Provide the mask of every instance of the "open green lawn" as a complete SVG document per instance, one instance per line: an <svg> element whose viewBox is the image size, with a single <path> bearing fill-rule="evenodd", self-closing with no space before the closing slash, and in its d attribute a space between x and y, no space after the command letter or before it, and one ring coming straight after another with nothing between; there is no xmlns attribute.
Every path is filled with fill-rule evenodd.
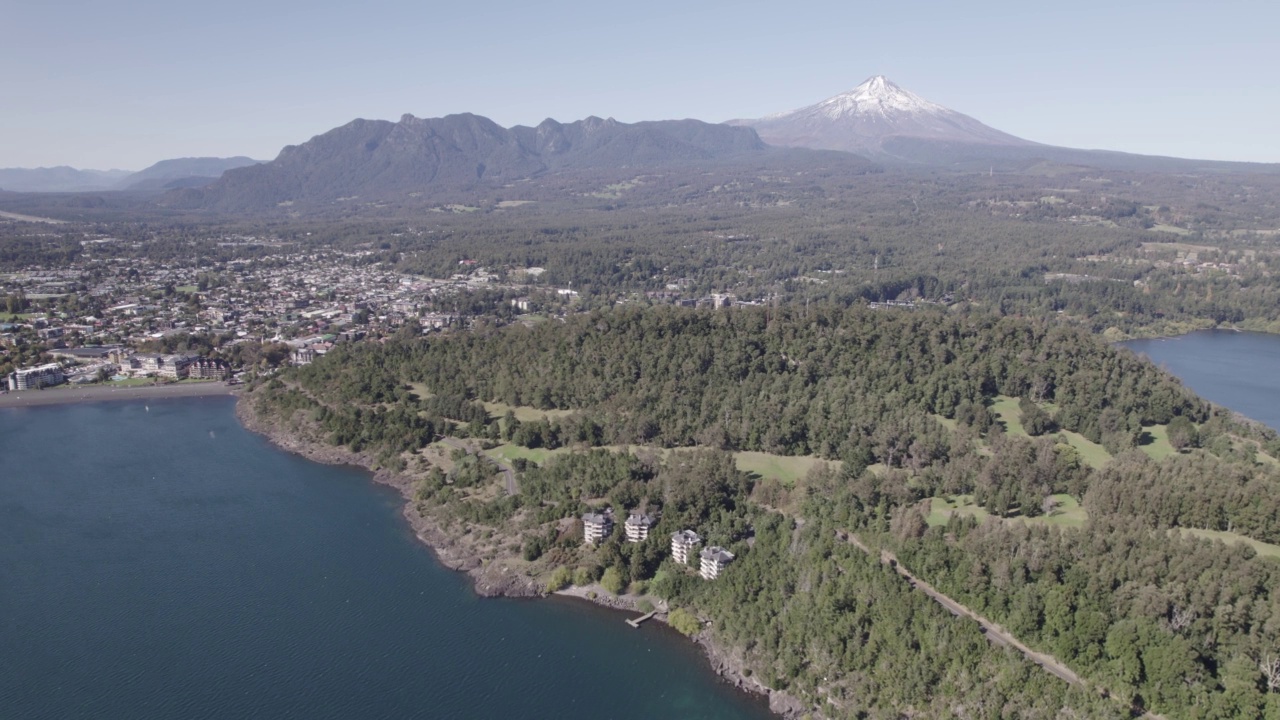
<svg viewBox="0 0 1280 720"><path fill-rule="evenodd" d="M198 288L196 285L184 285L175 287L176 292L185 294L189 294L197 292Z"/></svg>
<svg viewBox="0 0 1280 720"><path fill-rule="evenodd" d="M569 410L541 410L537 408L526 406L511 406L503 403L493 402L484 402L483 405L490 415L501 420L509 410L513 412L517 420L524 422L536 421L543 418L563 417L573 413Z"/></svg>
<svg viewBox="0 0 1280 720"><path fill-rule="evenodd" d="M1062 429L1059 433L1067 439L1067 443L1077 451L1083 461L1096 469L1101 467L1111 460L1112 456L1104 447L1089 440L1078 433ZM1020 421L1019 399L999 395L993 402L990 408L997 418L1005 427L1007 434L1028 437ZM1057 409L1055 404L1045 403L1041 406L1052 414ZM1163 445L1168 446L1166 435Z"/></svg>
<svg viewBox="0 0 1280 720"><path fill-rule="evenodd" d="M830 462L814 456L783 456L751 451L734 452L737 469L768 479L775 479L788 486L793 486L797 480L807 474L813 467L823 462ZM831 464L838 465L838 461Z"/></svg>
<svg viewBox="0 0 1280 720"><path fill-rule="evenodd" d="M118 381L110 381L105 385L112 387L132 387L150 385L155 384L154 379L148 378L129 378Z"/></svg>
<svg viewBox="0 0 1280 720"><path fill-rule="evenodd" d="M1229 544L1235 544L1242 543L1251 546L1261 556L1267 557L1280 558L1280 546L1255 540L1233 532L1183 528L1181 532L1207 539L1220 540Z"/></svg>
<svg viewBox="0 0 1280 720"><path fill-rule="evenodd" d="M939 497L931 498L931 511L927 518L927 524L931 526L942 526L947 524L952 515L973 516L981 521L990 516L985 510L973 503L973 495L957 495L949 498Z"/></svg>
<svg viewBox="0 0 1280 720"><path fill-rule="evenodd" d="M739 470L754 474L760 478L777 480L788 486L794 486L795 482L820 463L827 462L839 467L839 461L828 461L812 456L783 456L760 452L745 451L733 453ZM487 455L508 462L517 458L522 458L540 465L552 457L574 451L573 447L563 447L552 450L542 448L530 449L509 442L485 451ZM691 451L695 448L662 449L643 446L607 446L603 448L614 452L625 452L638 453L646 451L659 453L664 457L673 452Z"/></svg>
<svg viewBox="0 0 1280 720"><path fill-rule="evenodd" d="M1005 396L999 396L993 400L990 409L1004 426L1007 434L1014 436L1029 437L1020 420L1019 399Z"/></svg>
<svg viewBox="0 0 1280 720"><path fill-rule="evenodd" d="M1112 455L1102 446L1091 441L1079 434L1071 431L1060 430L1059 433L1068 439L1068 444L1076 450L1084 462L1096 469L1100 468L1112 459Z"/></svg>
<svg viewBox="0 0 1280 720"><path fill-rule="evenodd" d="M1144 426L1143 438L1139 446L1151 457L1156 460L1162 460L1177 453L1168 440L1167 425Z"/></svg>
<svg viewBox="0 0 1280 720"><path fill-rule="evenodd" d="M1065 494L1057 494L1051 496L1057 503L1057 507L1048 514L1029 518L1017 516L1006 518L1006 522L1020 522L1031 525L1042 525L1066 527L1082 527L1087 519L1087 514L1076 498ZM930 526L945 526L952 515L956 515L976 517L980 522L990 516L987 511L974 503L972 495L957 495L949 497L935 497L930 499L931 506L927 521Z"/></svg>

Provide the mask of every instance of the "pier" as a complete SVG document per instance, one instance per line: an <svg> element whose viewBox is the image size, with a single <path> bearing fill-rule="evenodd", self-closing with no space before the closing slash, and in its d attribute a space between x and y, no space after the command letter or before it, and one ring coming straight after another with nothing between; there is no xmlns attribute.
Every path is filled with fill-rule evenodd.
<svg viewBox="0 0 1280 720"><path fill-rule="evenodd" d="M656 615L657 611L655 610L636 618L632 619L626 619L626 623L633 627L638 629L642 623L652 618Z"/></svg>

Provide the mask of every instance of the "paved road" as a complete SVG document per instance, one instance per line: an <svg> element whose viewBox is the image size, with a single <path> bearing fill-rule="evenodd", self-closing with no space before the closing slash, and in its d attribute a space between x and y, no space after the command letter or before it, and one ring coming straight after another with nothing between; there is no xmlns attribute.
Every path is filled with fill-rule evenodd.
<svg viewBox="0 0 1280 720"><path fill-rule="evenodd" d="M469 454L475 454L498 467L503 476L505 489L508 496L513 496L519 493L519 489L514 468L490 456L480 453L476 453L469 444L461 439L452 437L442 437L441 442L449 447L461 450Z"/></svg>

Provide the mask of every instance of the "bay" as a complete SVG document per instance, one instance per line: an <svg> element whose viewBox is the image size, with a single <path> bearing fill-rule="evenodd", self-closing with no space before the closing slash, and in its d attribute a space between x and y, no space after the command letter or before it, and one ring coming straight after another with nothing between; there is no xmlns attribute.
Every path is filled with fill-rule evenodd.
<svg viewBox="0 0 1280 720"><path fill-rule="evenodd" d="M579 715L608 718L770 718L763 704L718 680L693 644L661 625L629 628L617 613L572 600L477 599L465 578L438 565L400 517L401 498L356 469L321 466L277 450L236 422L231 400L210 398L0 410L0 718L555 718Z"/></svg>
<svg viewBox="0 0 1280 720"><path fill-rule="evenodd" d="M1189 387L1204 398L1231 409L1280 431L1280 336L1261 333L1213 330L1196 332L1177 337L1128 341L1120 344L1147 357L1180 379Z"/></svg>

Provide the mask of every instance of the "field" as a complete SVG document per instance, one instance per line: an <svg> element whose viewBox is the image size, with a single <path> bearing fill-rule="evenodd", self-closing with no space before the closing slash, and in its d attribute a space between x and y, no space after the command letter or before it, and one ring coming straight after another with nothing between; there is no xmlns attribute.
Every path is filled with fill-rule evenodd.
<svg viewBox="0 0 1280 720"><path fill-rule="evenodd" d="M776 480L789 487L820 463L827 462L839 466L839 461L828 461L812 456L782 456L760 452L744 451L733 453L738 469L764 479ZM485 451L486 455L507 462L519 458L541 465L552 457L574 451L573 447L563 447L552 450L544 448L526 448L509 442ZM659 453L665 457L674 452L688 451L692 448L663 449L640 446L607 446L603 448L614 452L639 453L646 450Z"/></svg>
<svg viewBox="0 0 1280 720"><path fill-rule="evenodd" d="M1177 453L1168 440L1167 426L1161 425L1144 427L1143 437L1139 444L1142 450L1155 460L1161 460Z"/></svg>
<svg viewBox="0 0 1280 720"><path fill-rule="evenodd" d="M1061 429L1054 435L1060 435L1066 438L1068 444L1078 452L1082 460L1095 469L1100 468L1111 460L1112 456L1106 449L1075 432ZM994 400L990 409L1004 426L1008 434L1029 437L1020 421L1019 399L1000 395ZM1045 407L1051 414L1054 408L1051 403L1045 403ZM1167 447L1167 436L1164 443Z"/></svg>
<svg viewBox="0 0 1280 720"><path fill-rule="evenodd" d="M1184 528L1181 532L1199 537L1214 540L1220 540L1229 544L1246 544L1253 548L1259 556L1276 558L1280 558L1280 546L1255 540L1233 532L1207 530L1201 529L1190 529Z"/></svg>
<svg viewBox="0 0 1280 720"><path fill-rule="evenodd" d="M1020 522L1030 525L1043 525L1065 527L1082 527L1088 516L1075 497L1064 494L1051 495L1058 505L1047 515L1028 518L1017 516L1006 518L1006 522ZM957 495L949 498L935 497L930 499L931 506L927 521L930 526L945 526L952 515L976 517L980 522L990 516L985 510L974 503L972 495Z"/></svg>
<svg viewBox="0 0 1280 720"><path fill-rule="evenodd" d="M814 456L781 456L760 452L744 451L734 453L738 469L768 479L775 479L788 486L793 486L797 480L805 475L819 463L828 462ZM831 464L838 465L838 461Z"/></svg>
<svg viewBox="0 0 1280 720"><path fill-rule="evenodd" d="M518 421L523 422L536 421L545 418L555 418L569 415L573 412L569 410L542 410L527 406L512 406L496 402L484 402L483 405L490 415L501 420L508 411L512 411Z"/></svg>

